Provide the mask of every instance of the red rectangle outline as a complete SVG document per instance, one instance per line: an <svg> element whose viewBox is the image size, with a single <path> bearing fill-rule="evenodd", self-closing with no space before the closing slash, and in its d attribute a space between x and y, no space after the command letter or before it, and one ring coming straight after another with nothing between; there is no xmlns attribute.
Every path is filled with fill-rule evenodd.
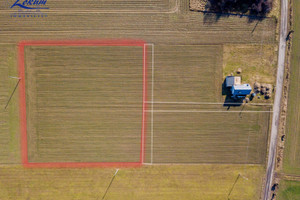
<svg viewBox="0 0 300 200"><path fill-rule="evenodd" d="M147 90L147 56L146 45L145 41L139 40L73 40L68 40L64 41L23 41L19 42L18 47L18 62L20 82L19 88L20 100L19 104L20 106L20 118L21 140L21 153L22 165L27 168L40 168L44 167L49 168L57 168L76 167L80 168L85 167L140 167L144 163L145 153L145 146L146 124L146 112ZM32 163L28 161L28 149L27 132L26 109L25 75L24 50L24 46L143 46L143 92L142 115L141 145L140 154L140 162L54 162L36 163Z"/></svg>

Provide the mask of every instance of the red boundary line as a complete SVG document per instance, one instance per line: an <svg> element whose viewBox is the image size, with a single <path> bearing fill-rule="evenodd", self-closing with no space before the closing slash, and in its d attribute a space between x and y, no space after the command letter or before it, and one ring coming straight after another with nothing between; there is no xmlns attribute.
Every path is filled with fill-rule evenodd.
<svg viewBox="0 0 300 200"><path fill-rule="evenodd" d="M50 168L57 167L55 168L81 167L79 168L86 167L140 167L144 163L145 153L145 145L146 123L146 114L147 88L147 54L145 42L141 40L75 40L70 40L66 41L23 41L19 42L18 47L18 60L20 83L20 103L19 101L20 109L21 149L21 157L23 166L29 168L44 168L42 167ZM140 154L140 162L56 162L34 163L28 161L28 152L27 129L26 109L25 78L24 48L26 46L143 46L143 92L142 115L141 145Z"/></svg>

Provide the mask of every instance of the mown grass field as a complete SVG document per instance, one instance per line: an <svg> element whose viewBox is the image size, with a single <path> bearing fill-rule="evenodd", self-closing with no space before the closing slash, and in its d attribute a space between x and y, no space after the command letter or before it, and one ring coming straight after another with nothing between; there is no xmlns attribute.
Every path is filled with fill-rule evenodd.
<svg viewBox="0 0 300 200"><path fill-rule="evenodd" d="M154 70L154 101L163 102L220 102L222 91L222 57L223 47L220 45L155 45L154 50L155 57ZM151 77L149 77L149 88L151 88ZM151 97L151 90L149 93L149 100ZM151 69L151 64L148 68Z"/></svg>
<svg viewBox="0 0 300 200"><path fill-rule="evenodd" d="M139 200L141 199L150 200L155 199L159 200L172 199L178 200L185 199L216 200L220 200L227 199L229 193L233 185L239 174L243 175L237 181L229 197L233 200L238 200L242 199L249 200L258 199L262 177L264 170L262 166L232 165L176 165L172 166L146 166L141 168L127 169L120 169L115 178L109 190L105 199ZM60 200L81 199L102 199L103 195L116 169L24 169L21 167L8 167L0 166L0 198L20 200L25 199L43 199L47 200L60 198Z"/></svg>
<svg viewBox="0 0 300 200"><path fill-rule="evenodd" d="M158 108L154 114L153 158L153 163L219 163L262 164L265 162L268 127L269 113L228 113L224 108L223 112L208 112L192 113L186 112L180 113L164 111L160 113ZM146 139L150 140L150 136Z"/></svg>
<svg viewBox="0 0 300 200"><path fill-rule="evenodd" d="M143 70L143 55L142 47L26 47L25 52L26 86L29 162L135 162L139 161L141 143ZM154 122L148 120L148 131L150 124L154 124L154 137L151 131L147 134L147 149L153 152L147 151L146 158L154 157L153 163L241 163L260 164L264 163L269 125L270 113L261 111L269 111L269 108L242 106L228 109L220 105L209 104L203 105L186 105L179 102L220 102L221 92L221 51L221 46L156 46L154 78L148 79L150 83L154 82ZM152 112L150 103L148 103L148 112ZM152 98L151 91L148 97Z"/></svg>
<svg viewBox="0 0 300 200"><path fill-rule="evenodd" d="M255 20L251 23L247 17L242 18L233 16L229 17L222 17L217 20L210 21L202 14L188 11L188 0L179 0L175 9L163 9L154 11L150 8L146 8L147 12L139 7L142 1L135 1L137 7L130 7L129 11L117 10L117 6L122 6L122 1L115 7L111 6L107 9L99 9L102 3L114 3L115 1L84 1L78 1L70 3L70 1L65 0L63 1L49 1L49 11L43 11L47 14L47 18L21 17L11 17L11 14L17 13L17 9L10 9L8 6L0 12L0 18L1 29L0 36L0 42L11 43L15 43L25 39L45 40L50 39L88 39L111 38L135 38L158 44L216 44L233 43L237 44L254 43L258 44L265 43L275 43L275 36L276 22L274 18L266 18L257 24ZM153 1L143 1L146 7L150 2L154 7L159 2ZM2 7L5 8L4 2ZM115 9L115 13L111 11Z"/></svg>
<svg viewBox="0 0 300 200"><path fill-rule="evenodd" d="M29 47L25 47L25 68L28 135L29 161L36 162L138 162L140 158L143 95L143 47L128 46L74 47Z"/></svg>
<svg viewBox="0 0 300 200"><path fill-rule="evenodd" d="M0 114L1 118L0 119L0 125L1 123L0 130L0 134L1 138L0 139L0 143L1 149L3 149L0 154L0 160L6 160L8 155L8 148L7 144L9 144L9 138L10 140L9 133L9 114L7 110L4 110L5 107L9 96L8 92L9 92L8 66L7 59L5 59L8 55L7 56L7 51L3 50L5 51L1 51L0 55L2 59L0 61L0 85L1 83L0 92L0 107L1 105Z"/></svg>
<svg viewBox="0 0 300 200"><path fill-rule="evenodd" d="M299 54L300 48L300 36L299 38L300 28L299 24L300 22L299 18L300 16L300 1L293 1L294 19L294 28L295 32L293 35L293 42L291 66L290 83L288 102L287 122L286 133L286 138L284 156L284 172L290 174L295 174L299 175L300 173L300 112L300 85L299 81L300 73L300 64L299 60L300 58Z"/></svg>
<svg viewBox="0 0 300 200"><path fill-rule="evenodd" d="M280 182L280 186L277 197L278 200L295 200L300 198L300 183L299 181L295 181L283 180Z"/></svg>
<svg viewBox="0 0 300 200"><path fill-rule="evenodd" d="M266 83L274 85L275 83L277 62L276 55L277 49L276 45L224 45L223 70L223 76L224 78L232 73L234 75L238 75L236 72L238 68L242 68L242 81L245 83L250 83L252 86L256 81L260 83Z"/></svg>
<svg viewBox="0 0 300 200"><path fill-rule="evenodd" d="M19 124L18 93L18 89L11 98L9 104L8 101L18 81L17 79L9 77L10 76L17 77L16 50L15 45L1 45L0 60L0 163L5 163L9 164L14 163L19 163L20 156L19 135Z"/></svg>

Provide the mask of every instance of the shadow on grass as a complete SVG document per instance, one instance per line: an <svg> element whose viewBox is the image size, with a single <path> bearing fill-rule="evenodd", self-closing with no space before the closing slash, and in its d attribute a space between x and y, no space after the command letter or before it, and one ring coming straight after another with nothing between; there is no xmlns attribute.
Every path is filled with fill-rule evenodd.
<svg viewBox="0 0 300 200"><path fill-rule="evenodd" d="M236 16L242 18L246 18L248 19L248 23L257 22L257 24L264 19L269 18L265 16L251 15L243 14L227 13L223 13L208 11L198 11L196 12L200 12L204 14L204 18L203 23L207 25L213 24L217 22L222 18L227 18L231 16Z"/></svg>

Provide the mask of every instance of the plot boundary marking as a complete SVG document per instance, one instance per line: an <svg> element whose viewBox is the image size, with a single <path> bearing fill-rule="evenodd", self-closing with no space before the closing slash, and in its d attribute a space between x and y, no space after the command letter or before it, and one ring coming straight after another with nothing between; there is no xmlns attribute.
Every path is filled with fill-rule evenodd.
<svg viewBox="0 0 300 200"><path fill-rule="evenodd" d="M55 167L60 168L76 167L80 168L85 167L140 167L144 162L145 153L145 149L146 115L147 91L147 72L147 52L146 45L145 41L141 40L64 40L62 41L23 41L19 42L18 47L18 63L19 77L21 78L19 91L20 97L20 119L21 141L21 161L23 166L29 168L43 168L41 167L51 168ZM37 163L28 161L28 150L27 131L26 108L26 101L25 78L24 48L26 46L138 46L143 47L143 76L142 119L141 139L140 160L139 162L49 162Z"/></svg>

